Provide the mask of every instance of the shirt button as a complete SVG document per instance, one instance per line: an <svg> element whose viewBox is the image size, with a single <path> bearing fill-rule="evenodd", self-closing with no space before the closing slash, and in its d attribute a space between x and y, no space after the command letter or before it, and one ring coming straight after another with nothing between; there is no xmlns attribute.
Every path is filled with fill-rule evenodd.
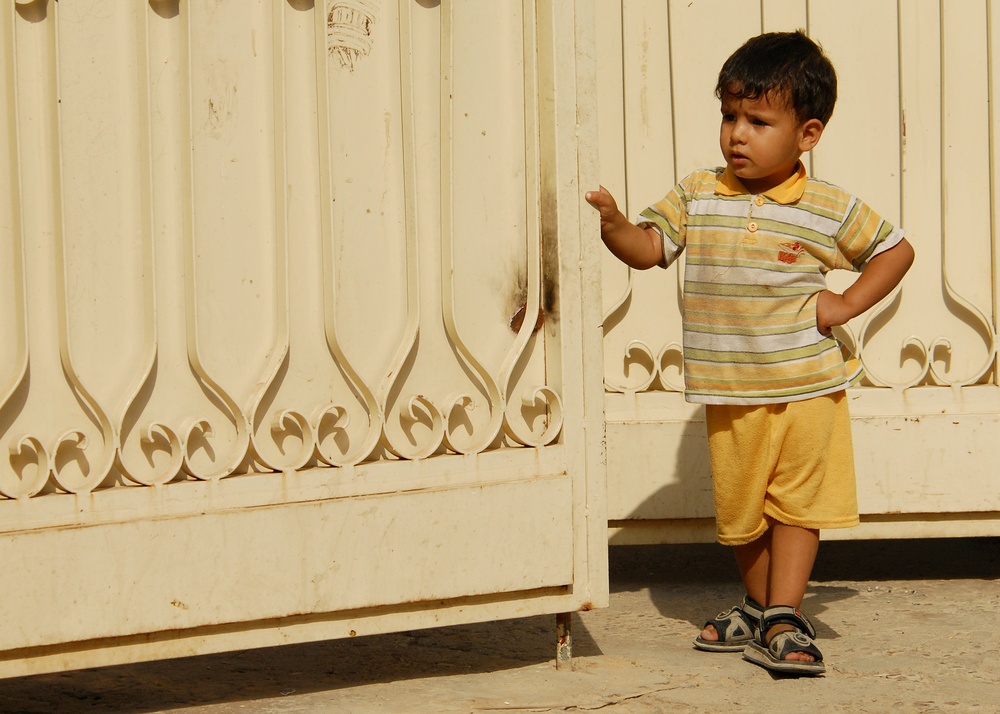
<svg viewBox="0 0 1000 714"><path fill-rule="evenodd" d="M756 232L758 229L758 225L756 222L750 221L747 226L747 230L752 233Z"/></svg>
<svg viewBox="0 0 1000 714"><path fill-rule="evenodd" d="M755 199L755 205L760 206L764 205L765 201L764 197L760 195L757 195Z"/></svg>

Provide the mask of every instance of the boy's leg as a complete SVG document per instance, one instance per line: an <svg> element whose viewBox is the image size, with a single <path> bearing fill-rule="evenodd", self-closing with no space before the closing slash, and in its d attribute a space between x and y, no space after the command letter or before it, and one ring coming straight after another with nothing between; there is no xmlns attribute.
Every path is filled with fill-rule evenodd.
<svg viewBox="0 0 1000 714"><path fill-rule="evenodd" d="M726 542L722 535L743 537L754 532L754 525L740 520L749 514L746 505L766 500L772 505L763 534L750 543L733 547L748 596L765 607L781 605L800 608L818 551L819 529L790 526L775 519L785 515L827 528L856 525L858 521L849 415L845 392L833 395L772 407L751 408L720 405L705 406L716 499L717 522L728 525L725 533L720 525L720 542ZM766 483L766 493L758 493L759 482L746 474L771 473ZM811 661L815 658L802 652L790 652L789 660ZM705 640L718 639L714 627L705 627L700 637ZM765 634L767 641L787 626L782 625ZM769 461L777 452L781 457L777 464Z"/></svg>
<svg viewBox="0 0 1000 714"><path fill-rule="evenodd" d="M767 584L767 607L786 605L798 609L801 605L818 551L820 531L778 523L774 523L769 531L770 535L769 564ZM782 631L794 629L791 625L779 624L772 627L764 636L765 642L769 642L773 636ZM785 659L792 661L811 661L815 659L812 655L801 652L790 652Z"/></svg>
<svg viewBox="0 0 1000 714"><path fill-rule="evenodd" d="M733 545L737 563L749 597L760 605L766 605L768 563L771 534L763 512L769 473L774 469L770 445L771 406L706 405L706 419L719 541L727 546L759 532L760 536L745 544ZM712 642L720 639L714 624L706 624L701 633L701 639Z"/></svg>
<svg viewBox="0 0 1000 714"><path fill-rule="evenodd" d="M800 608L818 550L819 531L775 522L761 537L747 544L734 546L734 552L746 592L752 598L766 607L784 605ZM718 634L712 625L708 625L701 633L703 640L714 641L718 639ZM799 652L791 652L786 659L794 661L812 661L814 656ZM775 625L765 636L766 641L781 631L791 629L790 625Z"/></svg>
<svg viewBox="0 0 1000 714"><path fill-rule="evenodd" d="M768 529L761 537L746 544L733 546L735 557L747 595L758 603L763 604L766 608L767 604L771 537L773 529ZM701 637L708 641L718 641L718 633L713 625L709 624L701 631Z"/></svg>
<svg viewBox="0 0 1000 714"><path fill-rule="evenodd" d="M805 593L818 550L819 542L819 531L775 522L769 531L771 537L766 606L786 605L796 608L800 607Z"/></svg>
<svg viewBox="0 0 1000 714"><path fill-rule="evenodd" d="M734 546L734 554L747 594L757 602L763 604L766 608L768 604L771 554L773 527L767 530L762 536L750 543Z"/></svg>

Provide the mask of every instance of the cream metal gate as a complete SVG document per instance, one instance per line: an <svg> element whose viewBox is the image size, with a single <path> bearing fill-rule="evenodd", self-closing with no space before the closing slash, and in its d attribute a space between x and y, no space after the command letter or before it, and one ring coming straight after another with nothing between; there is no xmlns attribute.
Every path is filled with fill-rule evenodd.
<svg viewBox="0 0 1000 714"><path fill-rule="evenodd" d="M0 12L0 224L5 260L0 261L0 430L6 457L0 460L0 596L7 614L0 632L0 676L587 608L607 604L599 285L600 244L580 187L596 181L594 108L593 8L584 0L245 0L5 1Z"/></svg>
<svg viewBox="0 0 1000 714"><path fill-rule="evenodd" d="M997 371L998 255L997 251L998 117L992 108L1000 88L1000 63L995 53L1000 37L1000 18L991 0L764 0L758 4L733 0L609 0L598 4L601 179L636 214L696 166L719 165L718 105L712 94L720 64L742 41L761 31L804 28L826 48L840 76L840 101L822 141L809 160L815 175L851 189L908 232L918 257L900 289L842 333L867 366L868 383L850 391L863 526L828 534L839 538L995 535L1000 531L1000 492L995 483L1000 454L1000 389ZM679 284L676 269L635 274L604 257L605 348L609 513L612 543L714 540L713 512L702 411L685 404L681 394ZM833 276L842 289L851 276Z"/></svg>

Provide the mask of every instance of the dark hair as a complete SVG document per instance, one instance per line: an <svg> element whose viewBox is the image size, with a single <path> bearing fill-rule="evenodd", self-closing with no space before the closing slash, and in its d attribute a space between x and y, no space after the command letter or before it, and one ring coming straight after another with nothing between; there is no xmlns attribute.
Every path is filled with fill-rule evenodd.
<svg viewBox="0 0 1000 714"><path fill-rule="evenodd" d="M751 38L727 59L720 72L715 92L717 98L756 99L770 96L784 100L801 122L816 118L826 125L832 115L837 96L837 79L835 69L820 47L800 30L793 32L781 32L767 33Z"/></svg>

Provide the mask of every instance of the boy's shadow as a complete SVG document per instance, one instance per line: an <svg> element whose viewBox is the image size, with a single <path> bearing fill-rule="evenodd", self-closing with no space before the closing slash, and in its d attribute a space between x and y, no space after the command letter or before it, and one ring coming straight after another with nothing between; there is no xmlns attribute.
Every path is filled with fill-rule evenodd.
<svg viewBox="0 0 1000 714"><path fill-rule="evenodd" d="M689 622L693 636L706 622L720 612L740 602L744 594L739 574L730 548L716 544L666 544L668 545L618 546L610 550L610 580L612 593L647 589L651 600L663 617ZM825 584L814 577L802 606L816 628L819 636L825 639L838 638L838 633L824 621L823 614L837 602L855 596L858 592L851 587L835 584Z"/></svg>

